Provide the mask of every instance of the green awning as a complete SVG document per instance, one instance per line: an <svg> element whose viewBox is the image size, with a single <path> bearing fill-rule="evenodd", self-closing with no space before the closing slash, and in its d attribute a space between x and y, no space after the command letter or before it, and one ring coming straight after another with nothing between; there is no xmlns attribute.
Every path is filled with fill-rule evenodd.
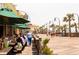
<svg viewBox="0 0 79 59"><path fill-rule="evenodd" d="M5 24L3 23L10 24L19 24L28 23L29 21L16 15L13 11L12 13L12 10L5 8L1 8L0 11L0 24Z"/></svg>
<svg viewBox="0 0 79 59"><path fill-rule="evenodd" d="M30 29L28 25L29 24L17 24L12 26L15 28L26 29Z"/></svg>
<svg viewBox="0 0 79 59"><path fill-rule="evenodd" d="M26 28L29 28L27 24L15 24L19 27L17 28L24 28L22 29Z"/></svg>

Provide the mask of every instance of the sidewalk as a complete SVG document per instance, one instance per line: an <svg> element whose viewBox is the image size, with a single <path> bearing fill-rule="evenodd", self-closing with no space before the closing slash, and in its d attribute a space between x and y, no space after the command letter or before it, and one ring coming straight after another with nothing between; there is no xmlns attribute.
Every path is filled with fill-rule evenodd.
<svg viewBox="0 0 79 59"><path fill-rule="evenodd" d="M32 55L32 46L26 46L22 52L23 53L16 54L19 55Z"/></svg>
<svg viewBox="0 0 79 59"><path fill-rule="evenodd" d="M48 47L52 49L53 50L53 54L60 55L79 55L79 37L64 37L54 36L50 37L52 36L47 36L43 34L39 34L40 37L43 38L42 40L47 37L51 39L50 40L48 44Z"/></svg>
<svg viewBox="0 0 79 59"><path fill-rule="evenodd" d="M32 46L28 47L24 47L26 48L22 51L22 55L32 55Z"/></svg>
<svg viewBox="0 0 79 59"><path fill-rule="evenodd" d="M37 51L32 40L32 42L31 46L26 46L22 52L23 52L16 55L37 55ZM33 40L33 39L32 39Z"/></svg>

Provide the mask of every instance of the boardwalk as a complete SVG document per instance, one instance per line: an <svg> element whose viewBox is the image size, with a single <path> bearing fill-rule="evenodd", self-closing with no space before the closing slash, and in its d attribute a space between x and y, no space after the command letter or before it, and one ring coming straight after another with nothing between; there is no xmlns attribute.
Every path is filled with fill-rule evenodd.
<svg viewBox="0 0 79 59"><path fill-rule="evenodd" d="M22 51L22 55L32 55L32 46L28 47L25 47L24 51Z"/></svg>
<svg viewBox="0 0 79 59"><path fill-rule="evenodd" d="M16 55L32 55L32 46L28 46L30 47L24 47L26 48L22 51L23 52Z"/></svg>
<svg viewBox="0 0 79 59"><path fill-rule="evenodd" d="M52 49L53 49L54 53L54 54L61 55L79 55L79 38L77 37L70 37L72 38L68 37L60 37L56 36L52 37L49 36L50 40L48 44L48 47ZM44 39L45 37L49 38L45 35L42 35L40 34L38 35Z"/></svg>

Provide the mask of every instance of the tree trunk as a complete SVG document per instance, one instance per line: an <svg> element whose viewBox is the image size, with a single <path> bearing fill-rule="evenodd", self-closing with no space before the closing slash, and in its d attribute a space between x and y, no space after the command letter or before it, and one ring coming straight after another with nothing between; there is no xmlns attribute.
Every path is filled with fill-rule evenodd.
<svg viewBox="0 0 79 59"><path fill-rule="evenodd" d="M66 35L66 27L65 29L65 37Z"/></svg>
<svg viewBox="0 0 79 59"><path fill-rule="evenodd" d="M75 29L76 35L78 33L77 29L77 25L75 23Z"/></svg>
<svg viewBox="0 0 79 59"><path fill-rule="evenodd" d="M52 34L54 34L54 27L52 27Z"/></svg>
<svg viewBox="0 0 79 59"><path fill-rule="evenodd" d="M71 21L69 17L69 35L71 38Z"/></svg>
<svg viewBox="0 0 79 59"><path fill-rule="evenodd" d="M63 35L63 29L62 31L62 37Z"/></svg>

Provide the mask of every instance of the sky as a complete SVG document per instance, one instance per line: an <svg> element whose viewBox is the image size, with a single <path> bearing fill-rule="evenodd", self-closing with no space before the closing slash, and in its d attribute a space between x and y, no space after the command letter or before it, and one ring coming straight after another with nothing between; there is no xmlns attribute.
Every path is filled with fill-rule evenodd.
<svg viewBox="0 0 79 59"><path fill-rule="evenodd" d="M62 26L63 22L62 22L64 15L65 17L67 13L75 13L79 14L79 4L77 3L13 3L15 4L17 9L24 11L28 14L29 18L28 20L30 20L32 24L39 25L40 25L40 26L49 22L50 20L52 22L54 18L54 17L58 17L60 20ZM57 19L55 23L58 24L59 22ZM77 15L74 16L77 18ZM77 20L76 21L77 23Z"/></svg>

